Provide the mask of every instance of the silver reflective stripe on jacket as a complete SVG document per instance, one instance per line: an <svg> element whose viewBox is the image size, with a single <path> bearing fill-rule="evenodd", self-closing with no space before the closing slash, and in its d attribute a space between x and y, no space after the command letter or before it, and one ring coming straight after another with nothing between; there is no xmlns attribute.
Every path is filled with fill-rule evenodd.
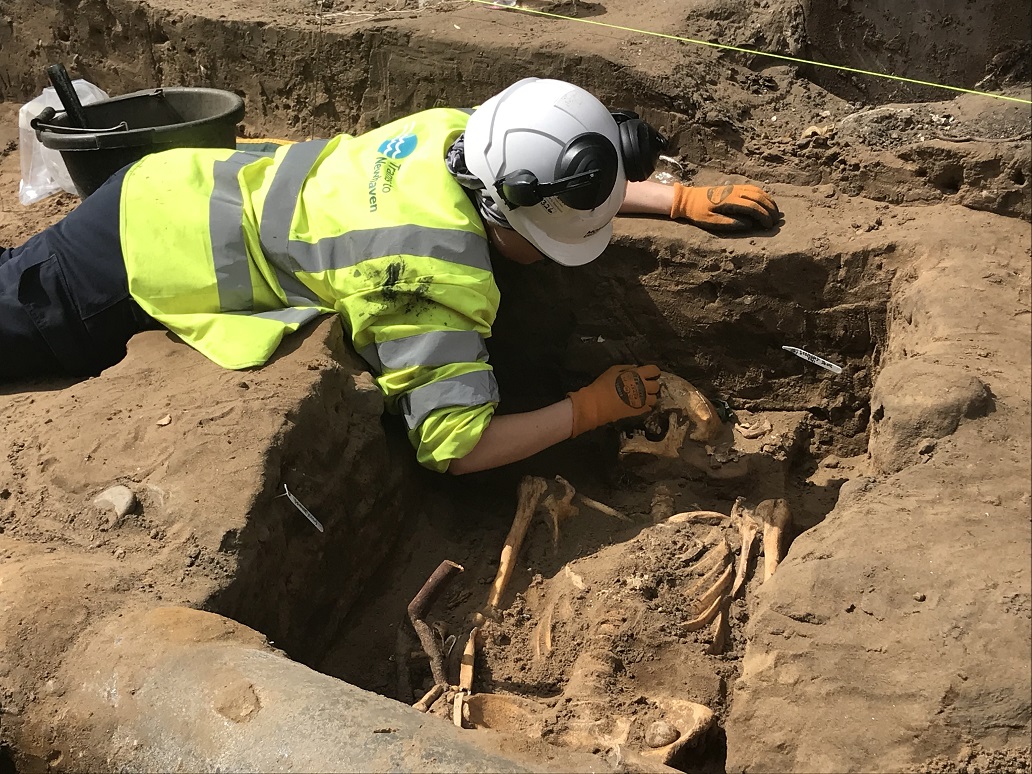
<svg viewBox="0 0 1032 774"><path fill-rule="evenodd" d="M254 312L254 299L248 258L243 229L243 202L238 175L241 167L263 157L263 154L239 151L225 160L213 163L214 185L209 204L209 234L220 302L220 312ZM273 263L273 269L289 305L296 307L320 306L321 302L317 295L297 279L292 272ZM279 312L262 314L278 319ZM311 319L317 312L309 315L306 310L307 319Z"/></svg>
<svg viewBox="0 0 1032 774"><path fill-rule="evenodd" d="M409 255L434 258L486 271L491 271L487 239L481 235L468 231L405 224L376 229L353 230L338 236L322 239L315 244L293 240L288 244L291 258L303 271L316 272L348 268L366 260L398 255Z"/></svg>
<svg viewBox="0 0 1032 774"><path fill-rule="evenodd" d="M444 330L428 332L364 347L360 354L373 368L378 375L386 369L394 370L411 367L433 367L457 363L487 362L488 354L484 337L475 331Z"/></svg>
<svg viewBox="0 0 1032 774"><path fill-rule="evenodd" d="M418 428L430 413L437 409L449 407L472 407L499 401L498 387L493 372L484 370L465 374L431 383L416 389L401 398L399 402L406 425L411 430Z"/></svg>
<svg viewBox="0 0 1032 774"><path fill-rule="evenodd" d="M301 325L319 316L320 312L318 308L312 307L303 307L301 308L294 307L264 312L254 314L251 316L275 320L287 324L297 324Z"/></svg>
<svg viewBox="0 0 1032 774"><path fill-rule="evenodd" d="M313 273L348 268L366 260L398 255L410 255L434 258L487 271L491 270L487 239L473 232L406 224L376 229L354 230L313 243L289 239L290 228L304 182L327 144L326 139L293 144L288 149L276 172L263 208L260 229L260 240L264 254L271 263L285 272L303 271Z"/></svg>
<svg viewBox="0 0 1032 774"><path fill-rule="evenodd" d="M253 293L243 229L243 204L238 174L241 167L258 158L250 153L237 152L224 161L216 161L213 166L214 185L209 204L209 233L221 312L248 312L253 310Z"/></svg>
<svg viewBox="0 0 1032 774"><path fill-rule="evenodd" d="M314 140L294 144L288 147L283 159L275 173L263 207L259 233L263 253L269 261L286 272L293 273L302 268L291 259L288 248L290 228L303 185L316 161L328 144L328 140Z"/></svg>

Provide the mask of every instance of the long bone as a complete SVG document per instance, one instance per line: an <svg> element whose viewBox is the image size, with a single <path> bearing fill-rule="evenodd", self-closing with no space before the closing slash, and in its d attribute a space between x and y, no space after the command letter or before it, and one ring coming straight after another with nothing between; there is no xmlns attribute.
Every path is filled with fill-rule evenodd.
<svg viewBox="0 0 1032 774"><path fill-rule="evenodd" d="M480 629L486 621L487 617L493 617L510 579L514 568L516 559L537 506L547 490L547 480L538 477L526 476L519 483L516 514L502 549L497 573L484 609L475 616L474 625Z"/></svg>
<svg viewBox="0 0 1032 774"><path fill-rule="evenodd" d="M763 540L765 569L764 580L769 579L784 557L783 548L783 539L784 533L792 523L792 518L787 502L779 498L762 501L754 511L754 517L761 521L763 525Z"/></svg>
<svg viewBox="0 0 1032 774"><path fill-rule="evenodd" d="M734 503L731 516L733 525L737 525L740 531L742 546L735 578L730 594L732 598L736 597L745 581L752 551L759 527L744 503L744 498L738 497Z"/></svg>

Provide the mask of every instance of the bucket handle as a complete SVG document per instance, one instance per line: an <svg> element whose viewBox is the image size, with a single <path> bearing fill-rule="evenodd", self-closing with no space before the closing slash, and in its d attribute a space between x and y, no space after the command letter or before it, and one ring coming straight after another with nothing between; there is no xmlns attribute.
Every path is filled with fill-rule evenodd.
<svg viewBox="0 0 1032 774"><path fill-rule="evenodd" d="M128 131L128 125L124 120L115 126L108 128L101 128L97 129L56 125L49 123L56 114L56 110L48 106L43 109L39 115L30 121L30 127L34 130L43 130L66 134L86 134L109 133L124 131Z"/></svg>

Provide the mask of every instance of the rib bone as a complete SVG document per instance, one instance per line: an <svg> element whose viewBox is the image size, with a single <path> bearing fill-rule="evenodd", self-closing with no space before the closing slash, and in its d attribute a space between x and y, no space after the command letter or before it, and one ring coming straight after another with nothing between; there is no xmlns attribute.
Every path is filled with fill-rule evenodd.
<svg viewBox="0 0 1032 774"><path fill-rule="evenodd" d="M725 651L728 638L730 633L729 618L729 601L726 596L722 605L710 631L710 637L711 641L705 652L710 655L720 655Z"/></svg>
<svg viewBox="0 0 1032 774"><path fill-rule="evenodd" d="M699 510L675 514L667 518L665 521L672 524L681 523L692 523L710 525L722 525L727 521L729 517L716 511Z"/></svg>
<svg viewBox="0 0 1032 774"><path fill-rule="evenodd" d="M724 596L732 582L732 566L729 564L714 584L701 595L696 602L695 609L696 614L709 607L713 601Z"/></svg>
<svg viewBox="0 0 1032 774"><path fill-rule="evenodd" d="M717 596L709 606L694 618L686 622L682 625L686 631L696 631L703 628L716 616L720 609L724 598Z"/></svg>

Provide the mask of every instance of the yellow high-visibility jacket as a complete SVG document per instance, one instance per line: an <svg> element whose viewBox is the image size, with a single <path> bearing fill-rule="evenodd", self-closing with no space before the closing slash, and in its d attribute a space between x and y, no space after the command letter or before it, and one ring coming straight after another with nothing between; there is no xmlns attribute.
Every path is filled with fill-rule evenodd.
<svg viewBox="0 0 1032 774"><path fill-rule="evenodd" d="M353 138L345 135L281 147L272 154L213 149L177 149L147 156L128 171L121 192L121 238L132 296L143 310L212 360L226 368L239 369L265 364L284 336L322 313L339 312L358 352L370 363L391 410L403 414L421 465L445 471L451 459L462 457L475 446L498 404L498 390L485 347L500 299L491 266L485 229L471 202L445 166L445 152L467 125L466 111L434 108Z"/></svg>

